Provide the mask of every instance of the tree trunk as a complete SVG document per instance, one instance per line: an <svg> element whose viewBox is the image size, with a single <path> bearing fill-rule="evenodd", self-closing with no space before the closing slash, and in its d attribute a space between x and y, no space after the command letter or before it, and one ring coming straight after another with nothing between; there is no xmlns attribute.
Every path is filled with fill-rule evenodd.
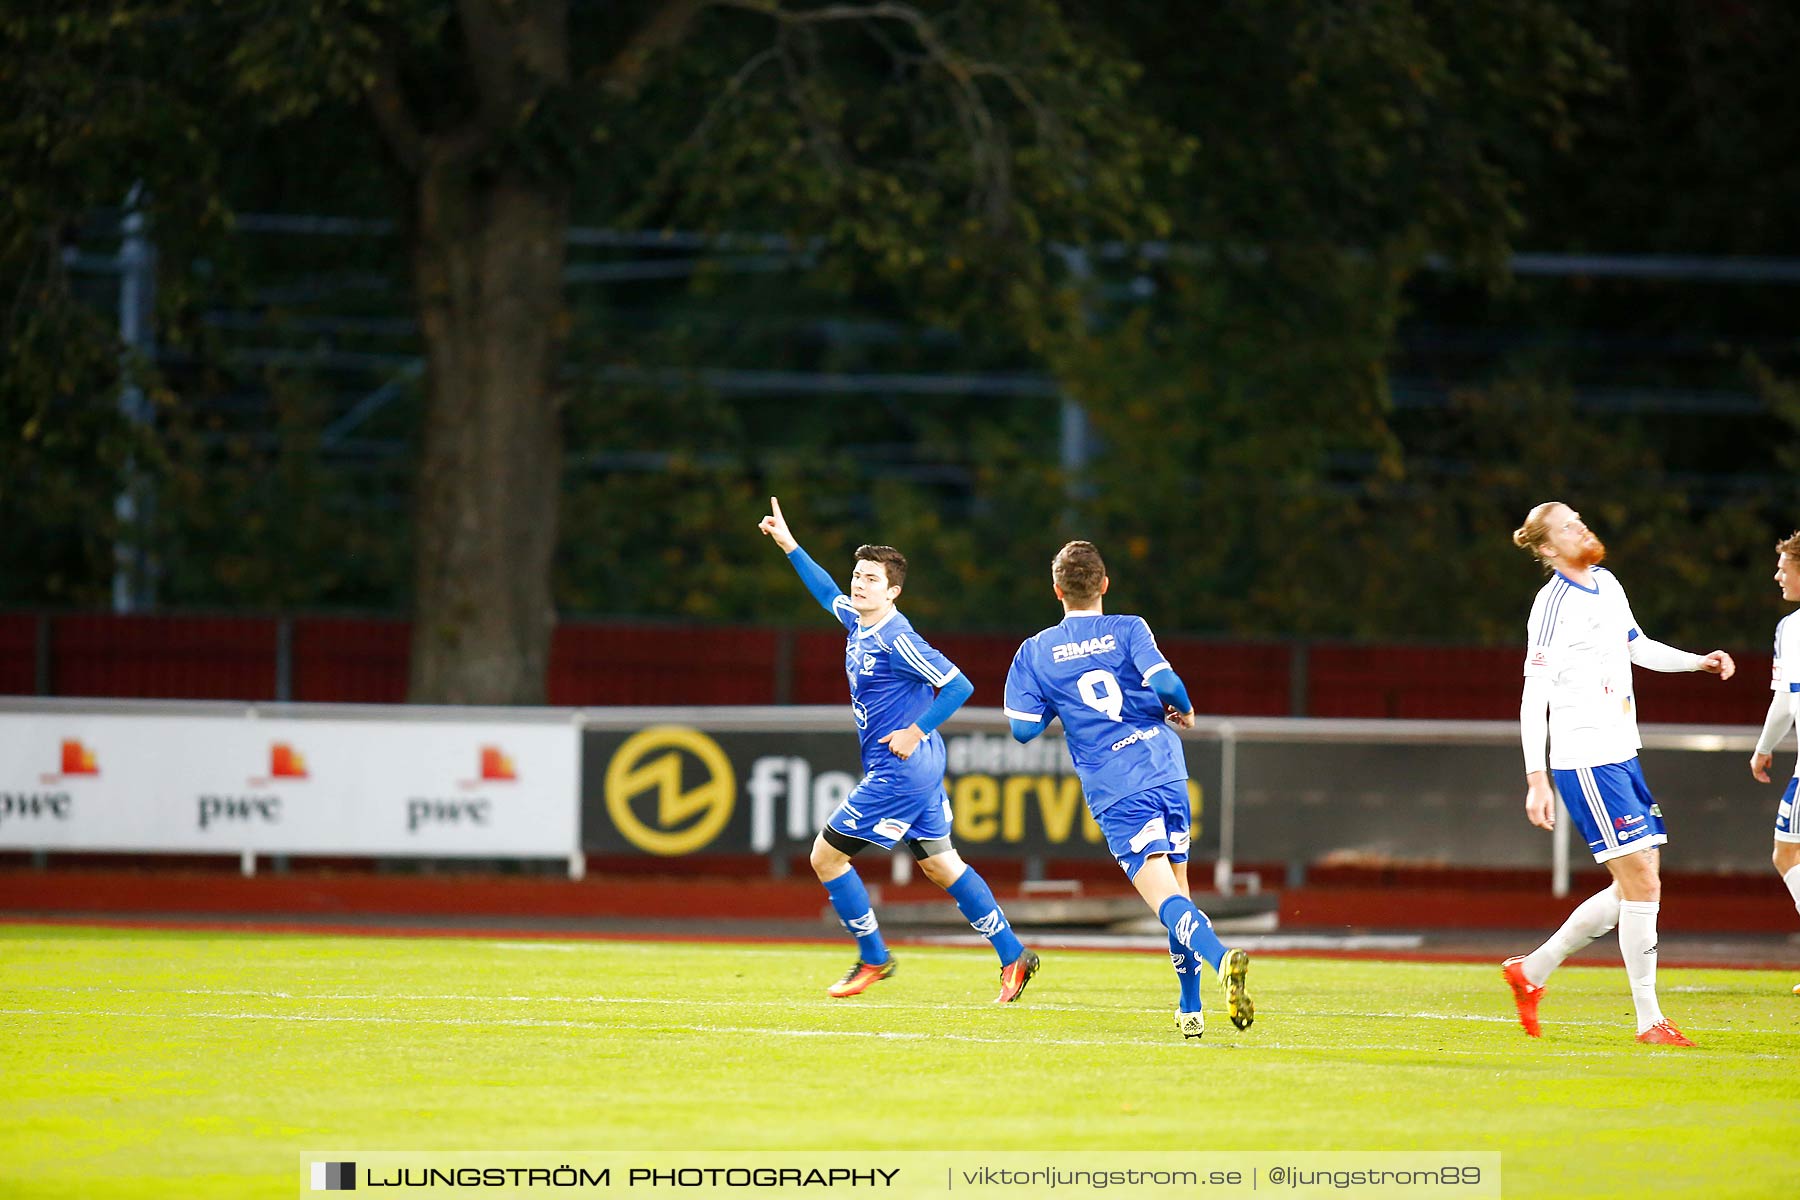
<svg viewBox="0 0 1800 1200"><path fill-rule="evenodd" d="M415 526L415 590L409 699L414 702L456 704L543 704L553 620L551 581L562 470L560 367L566 320L562 287L569 205L563 186L505 169L436 166L417 177L418 215L413 251L417 301L427 359L426 392Z"/></svg>

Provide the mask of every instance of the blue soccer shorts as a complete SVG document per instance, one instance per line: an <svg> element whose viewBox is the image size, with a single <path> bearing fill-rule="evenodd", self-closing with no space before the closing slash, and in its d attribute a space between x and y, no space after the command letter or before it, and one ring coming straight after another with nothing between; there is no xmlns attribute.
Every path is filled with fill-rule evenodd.
<svg viewBox="0 0 1800 1200"><path fill-rule="evenodd" d="M1649 790L1637 758L1618 763L1551 772L1562 799L1576 827L1586 839L1597 864L1668 842L1659 807Z"/></svg>
<svg viewBox="0 0 1800 1200"><path fill-rule="evenodd" d="M1790 779L1779 803L1774 834L1774 839L1779 842L1800 843L1800 830L1796 826L1797 790L1800 790L1800 775Z"/></svg>
<svg viewBox="0 0 1800 1200"><path fill-rule="evenodd" d="M900 792L865 778L836 808L826 822L827 828L885 849L891 849L902 840L921 842L949 838L951 830L951 812L950 801L941 781L933 788L914 792Z"/></svg>
<svg viewBox="0 0 1800 1200"><path fill-rule="evenodd" d="M1188 792L1184 781L1159 786L1120 799L1097 816L1096 821L1105 835L1110 852L1129 878L1133 878L1151 856L1165 854L1172 864L1187 862L1190 843L1190 817Z"/></svg>

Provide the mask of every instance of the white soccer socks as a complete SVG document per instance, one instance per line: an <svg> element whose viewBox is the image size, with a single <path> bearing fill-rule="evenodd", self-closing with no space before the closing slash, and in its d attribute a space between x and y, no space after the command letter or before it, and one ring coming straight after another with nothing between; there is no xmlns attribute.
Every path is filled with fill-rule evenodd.
<svg viewBox="0 0 1800 1200"><path fill-rule="evenodd" d="M1782 875L1782 879L1794 900L1797 910L1800 910L1800 865L1796 865Z"/></svg>
<svg viewBox="0 0 1800 1200"><path fill-rule="evenodd" d="M1570 915L1559 929L1536 950L1525 957L1522 967L1526 978L1533 986L1542 986L1554 970L1571 955L1619 925L1622 904L1615 884L1584 900ZM1654 943L1654 915L1650 942Z"/></svg>
<svg viewBox="0 0 1800 1200"><path fill-rule="evenodd" d="M1664 1020L1656 994L1655 984L1657 961L1657 918L1660 905L1654 902L1621 901L1618 905L1618 922L1619 942L1637 1016L1637 1028L1640 1033Z"/></svg>

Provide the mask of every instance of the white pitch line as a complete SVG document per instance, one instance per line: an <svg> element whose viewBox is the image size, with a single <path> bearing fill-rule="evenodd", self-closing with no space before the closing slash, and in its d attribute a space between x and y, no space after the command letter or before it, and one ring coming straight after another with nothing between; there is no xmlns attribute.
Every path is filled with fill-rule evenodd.
<svg viewBox="0 0 1800 1200"><path fill-rule="evenodd" d="M275 990L243 989L191 989L137 988L118 986L23 985L10 990L18 992L47 992L67 994L100 993L127 995L176 995L316 1001L423 1002L469 1003L629 1005L718 1008L717 1000L623 996L597 994L588 996L413 993L299 993ZM859 1010L953 1012L966 1012L987 1002L929 1004L877 1001L857 1005L817 1002L819 1012L852 1013ZM1172 1009L1072 1004L1034 1003L1013 1008L1014 1013L1032 1011L1143 1015L1164 1014ZM796 1000L732 1000L732 1007L794 1010Z"/></svg>
<svg viewBox="0 0 1800 1200"><path fill-rule="evenodd" d="M1131 1046L1167 1046L1163 1043L1132 1039L1047 1039L1035 1037L1006 1038L956 1034L865 1030L807 1030L761 1027L740 1027L697 1024L628 1024L525 1018L493 1019L217 1012L160 1013L108 1010L0 1009L0 1015L47 1017L96 1017L159 1020L169 1019L192 1020L270 1021L316 1023L589 1029L604 1032L624 1030L661 1033L674 1029L698 1033L806 1038L845 1037L884 1040L929 1041L956 1041L998 1045Z"/></svg>
<svg viewBox="0 0 1800 1200"><path fill-rule="evenodd" d="M606 995L475 995L437 991L386 994L381 991L281 991L246 988L123 988L116 986L69 986L65 984L26 985L11 992L44 991L66 995L101 992L116 995L183 995L187 997L236 997L240 999L351 1002L402 1002L408 1004L588 1004L593 1006L718 1007L716 1000ZM1325 1020L1428 1020L1484 1025L1513 1025L1518 1016L1483 1013L1365 1013L1361 1011L1310 1011L1289 1009L1280 1014L1284 1024ZM859 1013L968 1013L984 1008L986 1004L906 1004L883 999L851 1005L815 999L815 1012L851 1016ZM1165 1007L1097 1006L1093 1004L1046 1004L1030 1002L1008 1010L1024 1018L1025 1013L1088 1013L1092 1015L1165 1016L1171 1011ZM1562 1029L1618 1029L1624 1022L1570 1018L1549 1023ZM733 1008L794 1010L795 1000L733 1000ZM1737 1029L1720 1025L1688 1025L1688 1033L1709 1034L1737 1033ZM356 1020L355 1016L315 1016L315 1020ZM1264 1015L1274 1015L1278 1010L1264 1008ZM607 1024L608 1030L630 1025Z"/></svg>
<svg viewBox="0 0 1800 1200"><path fill-rule="evenodd" d="M0 1009L0 1015L36 1017L100 1017L136 1020L202 1020L469 1027L556 1028L664 1033L673 1030L712 1035L957 1042L976 1044L1121 1048L1144 1048L1182 1053L1193 1052L1186 1044L1147 1039L1045 1039L1033 1037L1007 1038L957 1034L862 1030L816 1030L661 1023L641 1025L527 1018L490 1019L219 1012L163 1013L105 1010ZM1296 1054L1339 1053L1345 1050L1447 1056L1505 1058L1503 1051L1384 1044L1296 1044L1260 1040L1213 1042L1208 1047L1222 1046L1227 1049L1288 1051ZM1564 1058L1618 1058L1619 1050L1552 1050L1540 1044L1531 1061ZM1782 1054L1734 1055L1740 1060L1783 1060Z"/></svg>
<svg viewBox="0 0 1800 1200"><path fill-rule="evenodd" d="M127 995L172 995L345 1002L465 1003L623 1005L718 1008L716 1000L624 996L508 995L441 993L305 993L252 989L166 989L111 986L27 985L13 990L73 994L100 992ZM1286 1020L1406 1020L1509 1025L1516 1023L1517 1016L1474 1013L1323 1011L1287 1010L1281 1014ZM967 1003L928 1004L876 1001L856 1006L820 1002L817 1011L851 1015L858 1011L968 1012L978 1006ZM1017 1013L1062 1012L1148 1016L1168 1015L1170 1009L1032 1002L1010 1010ZM1561 1019L1550 1022L1554 1027L1606 1029L1620 1027L1621 1021ZM795 1000L736 1001L731 1006L739 1008L794 1010ZM1690 1032L1712 1034L1736 1032L1730 1027L1689 1026ZM1281 1010L1264 1008L1265 1016Z"/></svg>

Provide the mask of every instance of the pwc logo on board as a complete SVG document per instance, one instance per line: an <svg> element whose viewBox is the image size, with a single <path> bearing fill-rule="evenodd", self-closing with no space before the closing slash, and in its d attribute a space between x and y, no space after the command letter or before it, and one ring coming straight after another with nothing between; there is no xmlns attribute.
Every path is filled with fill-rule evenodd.
<svg viewBox="0 0 1800 1200"><path fill-rule="evenodd" d="M455 797L414 796L407 799L406 827L408 834L416 834L425 826L436 828L445 825L489 826L496 802L489 796ZM500 746L480 745L477 758L478 778L458 780L457 788L464 793L482 790L499 783L516 783L520 779L514 760Z"/></svg>
<svg viewBox="0 0 1800 1200"><path fill-rule="evenodd" d="M79 739L65 738L60 741L60 771L53 773L47 773L41 776L42 783L55 783L70 778L97 778L100 774L96 754Z"/></svg>
<svg viewBox="0 0 1800 1200"><path fill-rule="evenodd" d="M499 746L483 745L479 749L478 778L459 781L459 786L465 790L475 790L494 783L518 781L518 772L513 758Z"/></svg>
<svg viewBox="0 0 1800 1200"><path fill-rule="evenodd" d="M270 745L269 774L265 777L253 777L248 780L250 786L256 788L266 787L273 783L301 782L310 779L305 757L295 749L291 743L275 742Z"/></svg>

